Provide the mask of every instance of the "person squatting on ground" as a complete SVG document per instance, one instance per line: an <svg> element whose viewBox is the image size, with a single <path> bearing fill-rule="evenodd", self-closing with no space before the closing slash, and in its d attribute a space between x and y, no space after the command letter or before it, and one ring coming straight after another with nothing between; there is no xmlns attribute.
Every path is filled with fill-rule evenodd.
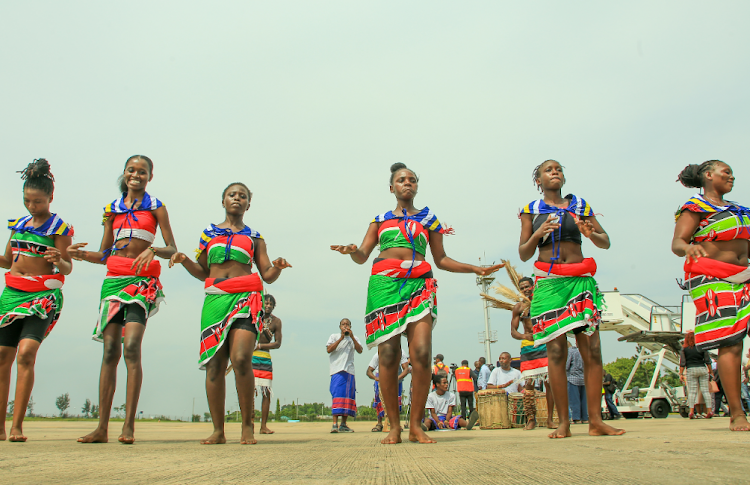
<svg viewBox="0 0 750 485"><path fill-rule="evenodd" d="M698 400L699 393L703 395L704 403L711 403L711 395L709 391L709 376L711 373L711 360L708 352L704 350L698 350L695 346L695 335L692 330L686 333L683 345L680 353L679 368L679 375L681 382L687 386L688 392L689 418L693 420L696 416L695 407ZM713 411L709 410L707 415L699 417L711 418L714 414Z"/></svg>
<svg viewBox="0 0 750 485"><path fill-rule="evenodd" d="M376 426L372 428L371 432L383 432L383 426L382 421L385 416L385 410L382 401L379 388L379 356L377 352L373 356L369 364L366 374L370 379L374 380L374 400L372 405L377 414L377 422ZM409 355L403 348L401 351L401 362L400 360L401 371L398 377L398 392L399 410L401 412L403 387L403 379L409 374Z"/></svg>
<svg viewBox="0 0 750 485"><path fill-rule="evenodd" d="M534 346L547 345L549 378L555 404L558 410L559 426L549 437L562 438L571 436L565 365L567 358L567 332L574 333L584 362L588 406L590 410L589 435L620 435L626 431L604 424L601 414L601 391L602 361L598 326L601 321L603 298L593 277L596 271L596 264L592 258L584 258L581 250L582 234L598 247L607 250L610 246L609 237L597 220L592 209L586 201L572 194L562 197L561 191L565 181L562 167L557 161L547 160L535 168L532 175L534 184L543 195L542 199L532 202L523 208L520 214L521 228L519 255L524 262L533 257L538 247L540 255L534 265L537 279L530 311L534 332Z"/></svg>
<svg viewBox="0 0 750 485"><path fill-rule="evenodd" d="M141 347L147 321L157 313L164 296L159 278L162 265L154 258L168 259L177 251L167 210L161 201L146 192L147 184L153 179L153 163L147 156L135 155L127 159L123 173L119 179L120 197L104 208L103 224L104 232L99 251L94 252L83 249L88 243L77 243L70 246L67 251L74 259L107 266L107 273L102 285L100 300L100 314L91 338L104 344L99 391L99 425L93 432L77 440L83 443L103 443L108 441L108 425L116 383L117 366L123 354L127 371L126 412L120 442L131 445L134 441L134 424L143 376L141 361ZM159 248L152 247L156 237L157 228L161 229L165 247Z"/></svg>
<svg viewBox="0 0 750 485"><path fill-rule="evenodd" d="M536 428L536 394L534 386L535 379L540 378L545 380L545 384L547 408L547 421L546 426L551 429L555 429L553 416L554 406L553 393L548 381L548 362L546 345L534 346L533 335L533 326L529 317L530 305L533 298L533 280L527 276L519 280L519 290L529 300L517 303L512 310L511 335L515 340L521 340L520 367L522 378L526 379L524 394L524 411L527 421L524 429L529 430ZM524 334L518 331L519 325L522 321Z"/></svg>
<svg viewBox="0 0 750 485"><path fill-rule="evenodd" d="M171 256L170 267L180 263L195 278L204 282L205 297L201 317L200 350L199 367L206 370L206 391L214 432L200 444L226 444L224 429L227 363L232 362L242 420L241 444L256 444L253 427L255 378L252 363L259 332L263 334L263 282L270 284L277 280L283 270L292 266L284 259L279 257L271 263L267 253L266 241L258 232L245 225L243 217L250 208L252 193L244 183L236 182L229 185L222 193L222 205L225 210L225 220L219 224L210 224L201 235L195 261L190 260L183 252ZM253 262L258 269L253 273Z"/></svg>
<svg viewBox="0 0 750 485"><path fill-rule="evenodd" d="M54 197L54 178L46 159L36 159L22 171L24 205L29 215L7 221L11 234L4 255L0 257L0 267L11 270L5 274L5 287L0 298L0 442L6 439L6 416L10 387L12 364L17 360L17 372L13 419L8 440L14 442L25 442L27 438L23 432L23 421L34 383L36 356L41 343L48 335L59 319L63 304L62 287L66 277L73 269L67 250L74 234L73 227L67 224L56 214L50 212L50 205Z"/></svg>
<svg viewBox="0 0 750 485"><path fill-rule="evenodd" d="M461 409L461 417L465 419L474 411L474 389L475 385L472 376L472 371L468 366L468 360L463 360L461 363L461 367L455 368L454 377L456 380L456 389L459 394ZM468 405L468 414L467 414L467 403Z"/></svg>
<svg viewBox="0 0 750 485"><path fill-rule="evenodd" d="M401 431L398 410L398 376L402 333L407 336L411 363L413 368L412 382L413 388L412 409L419 410L410 415L409 441L424 443L434 443L420 427L429 389L430 373L431 338L437 315L436 296L437 286L430 264L424 259L429 244L436 267L447 271L460 273L491 274L503 265L484 268L458 262L448 257L443 246L443 235L452 232L443 227L433 212L427 206L420 210L413 205L418 191L418 176L401 162L390 166L390 192L396 197L396 208L373 218L361 245L332 245L331 249L350 256L358 264L364 264L376 246L380 245L380 255L374 260L369 282L365 321L368 349L378 345L381 371L379 380L391 428L389 435L382 440L383 445L401 443Z"/></svg>
<svg viewBox="0 0 750 485"><path fill-rule="evenodd" d="M473 413L471 419L468 421L459 415L453 415L456 403L454 394L448 391L448 378L443 375L436 375L434 378L435 390L428 394L425 411L426 416L422 424L420 429L427 431L439 429L451 429L456 430L460 428L464 428L471 430L477 419L478 415Z"/></svg>
<svg viewBox="0 0 750 485"><path fill-rule="evenodd" d="M259 335L259 340L252 358L252 366L254 377L256 394L260 393L262 399L261 406L261 421L260 434L273 434L274 432L267 427L267 423L269 414L272 394L273 370L270 350L280 349L282 341L282 321L272 313L276 306L276 300L271 294L265 294L264 301L263 330Z"/></svg>
<svg viewBox="0 0 750 485"><path fill-rule="evenodd" d="M363 350L361 343L351 330L351 321L345 317L339 324L340 334L334 333L329 337L326 347L329 357L329 367L331 379L329 388L332 398L332 411L333 421L331 433L344 432L354 432L346 424L348 417L356 417L356 388L354 358L354 352L361 354ZM341 416L341 426L338 425L338 416Z"/></svg>
<svg viewBox="0 0 750 485"><path fill-rule="evenodd" d="M698 165L688 165L677 178L686 187L702 189L703 193L694 195L677 211L672 250L677 256L685 257L684 269L685 279L681 287L689 291L696 308L695 345L698 351L718 349L718 370L731 415L730 431L750 431L741 401L740 384L742 341L747 334L750 321L750 270L748 264L750 237L750 209L723 198L733 189L735 179L730 165L718 160L710 160Z"/></svg>

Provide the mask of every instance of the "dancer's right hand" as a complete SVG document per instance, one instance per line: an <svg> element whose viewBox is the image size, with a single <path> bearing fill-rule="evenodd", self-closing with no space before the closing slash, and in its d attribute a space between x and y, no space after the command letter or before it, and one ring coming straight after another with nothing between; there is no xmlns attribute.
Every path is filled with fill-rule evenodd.
<svg viewBox="0 0 750 485"><path fill-rule="evenodd" d="M182 252L178 252L174 254L173 254L169 262L169 268L171 268L176 264L180 264L189 258Z"/></svg>
<svg viewBox="0 0 750 485"><path fill-rule="evenodd" d="M709 256L706 250L699 244L692 244L687 246L685 250L685 256L688 262L690 262L692 258L693 262L697 262L699 258L703 257L707 257Z"/></svg>
<svg viewBox="0 0 750 485"><path fill-rule="evenodd" d="M547 220L535 231L534 236L540 239L544 237L550 233L556 230L560 227L559 218L554 214L549 214Z"/></svg>
<svg viewBox="0 0 750 485"><path fill-rule="evenodd" d="M79 248L85 247L88 243L77 243L72 245L67 248L67 252L72 259L80 261L84 261L88 253L88 251Z"/></svg>
<svg viewBox="0 0 750 485"><path fill-rule="evenodd" d="M340 253L345 255L348 254L352 254L357 251L358 247L358 246L354 244L349 244L351 245L344 245L346 246L338 245L332 245L330 246L331 250L340 252Z"/></svg>

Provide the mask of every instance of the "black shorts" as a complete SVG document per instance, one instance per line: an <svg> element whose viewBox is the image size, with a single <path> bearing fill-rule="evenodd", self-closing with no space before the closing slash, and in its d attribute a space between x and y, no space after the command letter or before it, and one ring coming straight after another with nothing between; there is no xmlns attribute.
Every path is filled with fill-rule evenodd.
<svg viewBox="0 0 750 485"><path fill-rule="evenodd" d="M231 326L229 330L239 329L248 330L257 335L258 331L256 324L252 323L252 318L239 318L234 321Z"/></svg>
<svg viewBox="0 0 750 485"><path fill-rule="evenodd" d="M134 322L142 324L145 326L147 321L147 317L145 309L136 303L128 304L122 305L121 309L118 312L108 323L113 323L123 325L130 322Z"/></svg>
<svg viewBox="0 0 750 485"><path fill-rule="evenodd" d="M21 339L31 339L41 343L49 326L53 322L54 315L51 311L45 319L36 316L30 316L16 319L7 326L0 328L0 346L11 347L17 348Z"/></svg>

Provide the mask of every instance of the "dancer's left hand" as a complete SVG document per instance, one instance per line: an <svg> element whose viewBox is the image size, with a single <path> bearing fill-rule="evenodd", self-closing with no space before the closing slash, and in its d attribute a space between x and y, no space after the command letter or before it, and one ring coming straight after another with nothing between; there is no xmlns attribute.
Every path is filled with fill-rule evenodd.
<svg viewBox="0 0 750 485"><path fill-rule="evenodd" d="M576 224L579 230L584 237L589 238L594 232L594 227L590 220L586 219L576 218Z"/></svg>
<svg viewBox="0 0 750 485"><path fill-rule="evenodd" d="M44 254L44 259L48 262L57 265L61 260L61 252L57 249L53 247L49 247Z"/></svg>
<svg viewBox="0 0 750 485"><path fill-rule="evenodd" d="M279 269L283 270L283 269L292 267L292 265L287 262L284 258L278 258L272 262L273 266Z"/></svg>
<svg viewBox="0 0 750 485"><path fill-rule="evenodd" d="M504 267L506 263L502 263L488 267L480 267L474 266L473 270L475 274L482 276L491 274Z"/></svg>

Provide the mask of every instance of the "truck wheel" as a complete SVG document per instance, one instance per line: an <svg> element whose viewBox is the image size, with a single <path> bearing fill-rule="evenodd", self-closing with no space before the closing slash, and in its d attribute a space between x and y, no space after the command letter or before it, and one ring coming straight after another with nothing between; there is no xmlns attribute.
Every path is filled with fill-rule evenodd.
<svg viewBox="0 0 750 485"><path fill-rule="evenodd" d="M667 401L662 399L658 399L651 402L650 411L651 415L655 418L662 419L668 416L670 411L670 407Z"/></svg>
<svg viewBox="0 0 750 485"><path fill-rule="evenodd" d="M680 415L684 418L688 418L689 416L689 408L686 406L680 406L680 412L679 410Z"/></svg>

